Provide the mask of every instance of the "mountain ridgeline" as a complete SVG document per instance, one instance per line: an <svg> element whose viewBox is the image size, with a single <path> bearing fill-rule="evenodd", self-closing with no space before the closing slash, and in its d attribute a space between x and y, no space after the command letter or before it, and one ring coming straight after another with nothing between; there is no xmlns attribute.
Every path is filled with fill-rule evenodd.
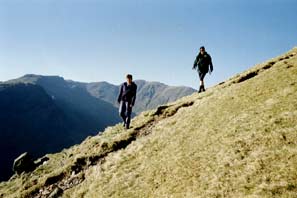
<svg viewBox="0 0 297 198"><path fill-rule="evenodd" d="M143 111L155 108L159 105L174 101L184 96L189 95L197 91L189 87L181 86L169 86L162 83L156 82L150 82L142 80L134 80L137 85L137 102L133 110L137 115ZM85 83L85 84L80 83L72 82L75 87L75 85L83 87L93 96L97 98L105 101L117 107L117 99L120 87L106 82Z"/></svg>
<svg viewBox="0 0 297 198"><path fill-rule="evenodd" d="M75 144L79 143L88 136L97 134L105 128L121 121L118 115L117 103L115 103L119 87L112 85L104 86L105 83L91 83L94 90L89 91L90 84L64 80L62 77L54 76L45 76L29 74L20 78L0 83L0 141L1 149L0 153L3 158L0 165L0 181L8 179L12 174L12 164L14 159L22 153L27 151L35 158L40 157L48 153L56 152ZM154 101L153 97L151 101L154 105L165 103L170 99L173 100L170 95L162 94L163 100ZM193 92L183 92L183 90L193 90L189 88L175 88L176 97L180 97L184 94L188 94ZM138 111L149 108L149 106L140 106L142 95L139 95ZM157 89L154 93L159 94ZM155 83L167 87L160 83ZM145 81L140 81L145 84Z"/></svg>

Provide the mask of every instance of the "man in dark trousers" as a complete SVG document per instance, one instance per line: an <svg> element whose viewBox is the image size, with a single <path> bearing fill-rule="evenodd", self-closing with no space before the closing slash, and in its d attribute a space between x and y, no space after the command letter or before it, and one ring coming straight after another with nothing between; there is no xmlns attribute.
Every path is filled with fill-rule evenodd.
<svg viewBox="0 0 297 198"><path fill-rule="evenodd" d="M205 51L205 47L203 45L201 48L200 46L200 51L198 55L197 55L192 69L197 69L200 81L200 87L198 92L201 93L199 92L205 91L204 83L204 79L205 75L209 72L210 75L213 70L213 66L211 56Z"/></svg>
<svg viewBox="0 0 297 198"><path fill-rule="evenodd" d="M130 74L129 73L126 77L127 82L125 82L121 85L120 92L118 97L118 101L120 105L119 110L120 115L122 118L124 122L124 127L129 130L130 124L132 109L133 105L134 106L136 98L137 86L132 80L132 75Z"/></svg>

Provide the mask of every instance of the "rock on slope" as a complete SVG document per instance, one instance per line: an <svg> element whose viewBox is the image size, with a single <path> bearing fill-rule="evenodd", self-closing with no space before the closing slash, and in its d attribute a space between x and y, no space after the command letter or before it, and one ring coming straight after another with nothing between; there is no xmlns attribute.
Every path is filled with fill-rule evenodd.
<svg viewBox="0 0 297 198"><path fill-rule="evenodd" d="M297 47L287 53L256 66L212 88L201 94L195 94L183 98L175 102L159 107L155 110L142 113L132 121L133 128L126 131L119 125L108 128L102 135L89 138L82 143L56 154L48 155L49 159L48 163L38 168L32 173L14 177L8 182L0 183L0 194L5 197L45 197L58 189L64 197L208 197L294 197L297 193L297 135L296 131L297 115Z"/></svg>

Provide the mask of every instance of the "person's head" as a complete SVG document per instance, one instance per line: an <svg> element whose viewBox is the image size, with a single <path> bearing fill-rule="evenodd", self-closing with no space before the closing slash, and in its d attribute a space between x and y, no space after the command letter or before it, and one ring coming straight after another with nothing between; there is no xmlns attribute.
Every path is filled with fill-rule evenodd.
<svg viewBox="0 0 297 198"><path fill-rule="evenodd" d="M205 48L206 47L202 46L200 48L200 53L203 54L205 53Z"/></svg>
<svg viewBox="0 0 297 198"><path fill-rule="evenodd" d="M132 82L133 77L132 76L131 74L127 74L126 77L128 83L131 84Z"/></svg>

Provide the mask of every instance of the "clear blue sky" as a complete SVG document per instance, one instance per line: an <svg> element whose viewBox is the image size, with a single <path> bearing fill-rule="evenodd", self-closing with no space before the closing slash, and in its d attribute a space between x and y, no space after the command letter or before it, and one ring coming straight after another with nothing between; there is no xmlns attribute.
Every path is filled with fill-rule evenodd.
<svg viewBox="0 0 297 198"><path fill-rule="evenodd" d="M132 73L136 79L144 79L150 81L159 81L171 85L183 85L197 88L198 82L197 74L191 68L199 46L204 45L213 58L215 72L206 78L206 85L213 85L256 64L280 54L297 45L297 0L166 0L20 0L0 0L0 81L16 78L28 73L47 75L59 75L69 79L86 82L101 81L106 81L116 84L123 82L126 73Z"/></svg>

